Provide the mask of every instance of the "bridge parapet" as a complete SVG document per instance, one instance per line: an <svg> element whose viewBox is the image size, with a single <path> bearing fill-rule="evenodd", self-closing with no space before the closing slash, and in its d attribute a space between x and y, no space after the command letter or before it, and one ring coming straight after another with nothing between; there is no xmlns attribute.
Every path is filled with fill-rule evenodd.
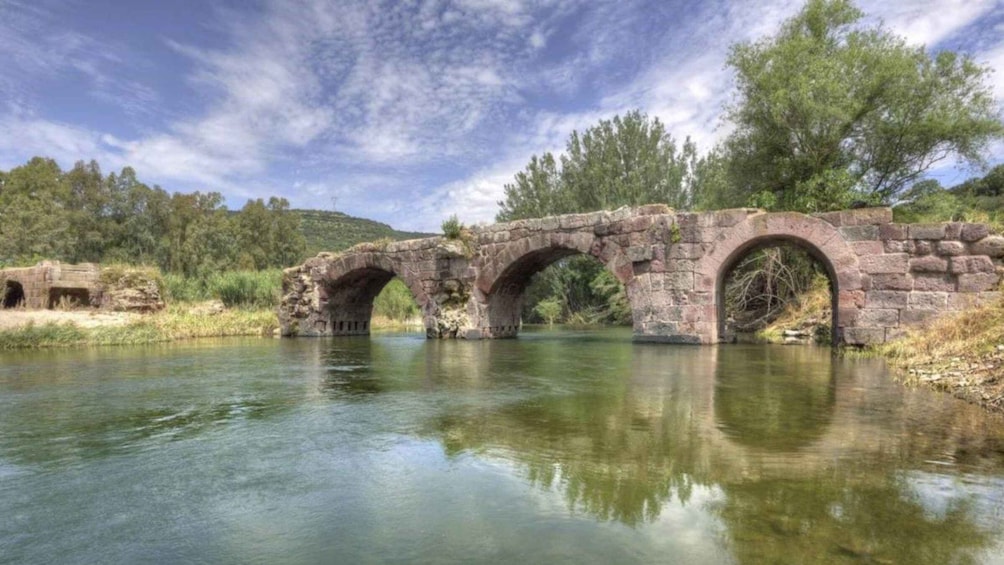
<svg viewBox="0 0 1004 565"><path fill-rule="evenodd" d="M786 242L804 248L826 268L833 286L834 340L852 344L878 343L898 336L905 327L923 322L936 315L997 299L1004 239L980 224L896 225L888 208L840 211L812 216L795 213L768 213L754 208L678 214L662 204L559 216L472 227L457 240L437 237L384 244L363 244L340 254L323 253L285 272L280 324L284 335L351 335L368 333L373 297L395 275L407 284L421 308L428 337L494 338L515 336L519 330L523 294L533 274L564 257L581 253L595 257L627 288L636 339L685 343L716 343L723 334L724 310L722 297L725 277L739 260L759 248Z"/></svg>

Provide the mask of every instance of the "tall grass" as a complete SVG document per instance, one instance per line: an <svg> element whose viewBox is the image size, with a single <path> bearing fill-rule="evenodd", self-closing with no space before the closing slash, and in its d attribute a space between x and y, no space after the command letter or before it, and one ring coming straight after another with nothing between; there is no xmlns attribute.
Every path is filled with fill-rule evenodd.
<svg viewBox="0 0 1004 565"><path fill-rule="evenodd" d="M258 271L232 271L217 273L204 277L187 277L175 274L164 275L164 282L167 298L170 302L194 302L218 299L228 307L261 308L275 308L279 304L281 289L282 271L277 269Z"/></svg>
<svg viewBox="0 0 1004 565"><path fill-rule="evenodd" d="M19 328L0 331L0 350L45 348L90 345L140 345L188 338L263 335L271 335L278 326L276 312L272 310L234 309L215 314L198 314L181 305L172 305L162 312L146 315L131 323L119 326L104 326L92 328L82 328L70 322L39 325L29 324Z"/></svg>

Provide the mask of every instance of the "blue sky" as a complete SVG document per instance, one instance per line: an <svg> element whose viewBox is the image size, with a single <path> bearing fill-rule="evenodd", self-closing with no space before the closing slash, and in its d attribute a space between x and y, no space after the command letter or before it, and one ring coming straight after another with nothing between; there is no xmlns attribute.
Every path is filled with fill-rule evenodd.
<svg viewBox="0 0 1004 565"><path fill-rule="evenodd" d="M392 2L336 0L203 1L199 0L0 0L0 169L10 169L37 154L52 157L68 168L74 161L96 159L106 172L133 165L142 181L173 191L212 190L224 193L230 208L240 208L247 199L282 194L296 207L332 209L383 221L399 229L438 231L441 220L455 212L466 223L492 221L504 185L537 152L562 149L568 133L635 107L661 119L678 141L690 135L703 152L728 132L718 118L731 93L731 75L723 64L729 44L773 34L803 3L782 0L636 1L415 0ZM997 70L992 79L998 99L1004 101L1004 2L980 0L859 1L869 17L916 44L964 51ZM969 176L948 162L936 173L949 183ZM1004 146L996 146L990 162L1004 162Z"/></svg>

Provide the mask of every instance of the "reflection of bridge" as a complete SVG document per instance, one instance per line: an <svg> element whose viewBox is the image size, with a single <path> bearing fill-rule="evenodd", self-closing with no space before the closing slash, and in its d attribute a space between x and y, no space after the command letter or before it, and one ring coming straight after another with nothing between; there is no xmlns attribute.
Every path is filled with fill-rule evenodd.
<svg viewBox="0 0 1004 565"><path fill-rule="evenodd" d="M833 288L834 340L852 344L880 343L898 334L901 328L996 298L1004 246L1004 236L991 235L986 225L965 223L895 224L889 208L863 209L812 215L739 209L700 213L677 213L660 204L611 211L568 215L474 227L457 240L438 237L385 244L363 244L341 254L322 253L285 273L279 314L283 335L367 335L373 300L390 278L399 277L407 284L422 309L429 337L497 338L515 336L519 330L522 297L532 275L563 257L583 253L597 258L625 285L631 308L636 339L682 343L716 343L723 332L724 314L722 291L726 275L742 258L757 249L784 242L803 248L826 268Z"/></svg>

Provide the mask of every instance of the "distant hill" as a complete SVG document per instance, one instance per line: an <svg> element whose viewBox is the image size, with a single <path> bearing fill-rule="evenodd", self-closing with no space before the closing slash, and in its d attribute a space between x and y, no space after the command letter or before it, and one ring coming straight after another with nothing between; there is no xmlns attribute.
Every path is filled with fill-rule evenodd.
<svg viewBox="0 0 1004 565"><path fill-rule="evenodd" d="M307 256L311 257L322 251L338 251L346 249L358 243L372 241L384 238L400 240L429 237L437 234L398 231L386 224L372 220L350 216L340 212L333 211L295 209L291 211L301 216L301 231L305 235Z"/></svg>

